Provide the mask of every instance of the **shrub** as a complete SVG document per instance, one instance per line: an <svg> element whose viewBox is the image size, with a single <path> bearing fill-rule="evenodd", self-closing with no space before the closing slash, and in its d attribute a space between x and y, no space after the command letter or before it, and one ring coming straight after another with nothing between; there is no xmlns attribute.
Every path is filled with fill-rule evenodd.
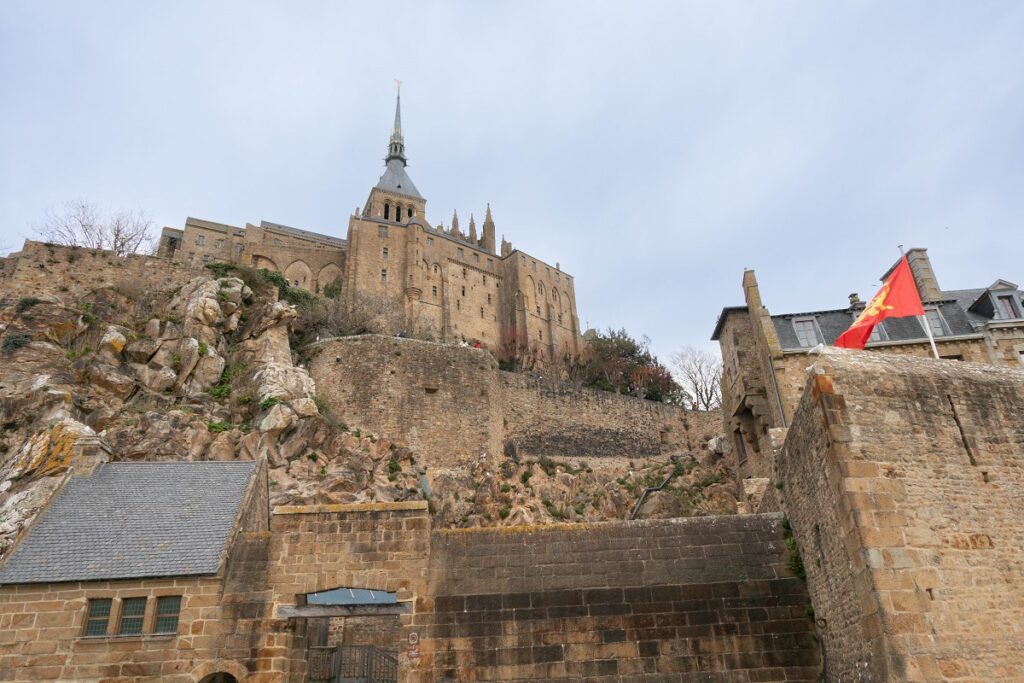
<svg viewBox="0 0 1024 683"><path fill-rule="evenodd" d="M508 518L510 514L511 510L511 506L506 505L499 509L499 515L500 519L504 520Z"/></svg>
<svg viewBox="0 0 1024 683"><path fill-rule="evenodd" d="M532 470L526 470L521 474L520 479L524 486L530 486L529 480L533 475Z"/></svg>
<svg viewBox="0 0 1024 683"><path fill-rule="evenodd" d="M235 426L228 422L224 421L217 421L215 422L207 422L207 427L211 432L218 433L230 430Z"/></svg>
<svg viewBox="0 0 1024 683"><path fill-rule="evenodd" d="M2 344L2 348L5 354L10 355L16 350L28 345L31 341L31 338L26 334L18 332L10 332L5 337Z"/></svg>
<svg viewBox="0 0 1024 683"><path fill-rule="evenodd" d="M205 342L199 342L198 347L198 352L200 356L207 356L208 346Z"/></svg>
<svg viewBox="0 0 1024 683"><path fill-rule="evenodd" d="M222 399L230 397L231 389L230 385L220 383L210 388L208 392L213 398Z"/></svg>
<svg viewBox="0 0 1024 683"><path fill-rule="evenodd" d="M274 397L268 397L262 401L259 405L259 409L262 411L268 410L274 406L280 404L281 402L280 400Z"/></svg>
<svg viewBox="0 0 1024 683"><path fill-rule="evenodd" d="M511 487L508 483L503 483L500 488L501 493L508 493L511 491Z"/></svg>
<svg viewBox="0 0 1024 683"><path fill-rule="evenodd" d="M16 306L16 312L20 314L30 309L37 304L44 303L43 300L36 297L28 296L30 297L24 297L19 300Z"/></svg>
<svg viewBox="0 0 1024 683"><path fill-rule="evenodd" d="M388 479L391 481L395 481L397 475L402 469L401 464L395 459L393 458L388 461Z"/></svg>

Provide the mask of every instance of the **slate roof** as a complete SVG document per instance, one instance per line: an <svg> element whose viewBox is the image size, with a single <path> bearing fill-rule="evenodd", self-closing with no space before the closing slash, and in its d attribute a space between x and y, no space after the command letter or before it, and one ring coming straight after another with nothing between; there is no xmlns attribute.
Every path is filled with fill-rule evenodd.
<svg viewBox="0 0 1024 683"><path fill-rule="evenodd" d="M793 318L808 318L813 317L816 321L826 344L831 345L844 332L848 329L859 312L848 309L776 315L771 316L781 347L785 350L807 350L798 341L792 322ZM949 336L969 335L977 333L968 314L954 298L938 302L926 302L927 306L936 306L950 328ZM917 317L889 318L881 324L889 337L883 341L927 341L927 336Z"/></svg>
<svg viewBox="0 0 1024 683"><path fill-rule="evenodd" d="M294 235L301 238L312 239L328 242L344 248L347 244L347 240L336 237L267 221L261 221L260 227Z"/></svg>
<svg viewBox="0 0 1024 683"><path fill-rule="evenodd" d="M404 163L400 159L392 158L387 162L386 170L374 188L421 199L422 197L406 172Z"/></svg>
<svg viewBox="0 0 1024 683"><path fill-rule="evenodd" d="M41 583L151 577L214 574L219 570L221 558L256 466L255 462L175 462L171 463L109 463L98 466L90 476L73 477L49 505L0 570L0 584Z"/></svg>

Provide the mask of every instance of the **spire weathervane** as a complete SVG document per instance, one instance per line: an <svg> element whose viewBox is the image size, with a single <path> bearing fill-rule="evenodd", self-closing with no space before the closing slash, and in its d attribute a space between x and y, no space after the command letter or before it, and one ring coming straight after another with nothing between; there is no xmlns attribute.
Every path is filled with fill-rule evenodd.
<svg viewBox="0 0 1024 683"><path fill-rule="evenodd" d="M394 78L396 86L396 109L393 130L390 138L386 162L396 159L402 162L403 166L407 163L404 151L404 139L401 126L400 101L400 95L401 81Z"/></svg>

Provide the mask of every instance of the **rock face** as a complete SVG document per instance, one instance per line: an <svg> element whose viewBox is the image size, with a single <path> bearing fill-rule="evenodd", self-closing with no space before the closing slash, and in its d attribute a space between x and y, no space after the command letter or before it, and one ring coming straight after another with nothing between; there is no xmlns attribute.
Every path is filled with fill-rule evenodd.
<svg viewBox="0 0 1024 683"><path fill-rule="evenodd" d="M429 462L406 447L408 434L373 434L338 421L318 398L316 383L296 357L290 342L292 325L300 313L263 282L231 277L195 277L174 291L127 294L109 287L91 291L84 298L0 303L0 557L73 469L80 470L97 443L106 444L111 459L135 461L264 459L268 462L271 504L346 503L430 498L437 526L485 526L628 518L644 489L661 482L680 465L659 457L636 463L536 460L520 460L516 454L482 456L456 466ZM724 444L707 440L665 491L648 498L640 512L646 517L735 512Z"/></svg>

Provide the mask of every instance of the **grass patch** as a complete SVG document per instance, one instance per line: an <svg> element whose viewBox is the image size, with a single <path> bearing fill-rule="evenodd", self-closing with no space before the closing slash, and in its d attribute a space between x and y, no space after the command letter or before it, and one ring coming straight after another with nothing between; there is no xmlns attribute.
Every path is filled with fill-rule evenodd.
<svg viewBox="0 0 1024 683"><path fill-rule="evenodd" d="M276 405L280 404L282 402L280 400L274 397L269 397L260 402L259 407L260 411L265 411L270 409Z"/></svg>
<svg viewBox="0 0 1024 683"><path fill-rule="evenodd" d="M218 421L214 422L208 422L206 423L208 430L215 433L219 433L231 430L235 426L230 423L225 421Z"/></svg>
<svg viewBox="0 0 1024 683"><path fill-rule="evenodd" d="M31 342L31 338L26 334L18 332L10 332L5 337L2 344L2 349L5 354L10 355L15 351L26 346Z"/></svg>
<svg viewBox="0 0 1024 683"><path fill-rule="evenodd" d="M16 305L16 312L20 314L29 310L36 305L45 302L41 299L36 297L28 296L30 297L24 297L19 300Z"/></svg>

